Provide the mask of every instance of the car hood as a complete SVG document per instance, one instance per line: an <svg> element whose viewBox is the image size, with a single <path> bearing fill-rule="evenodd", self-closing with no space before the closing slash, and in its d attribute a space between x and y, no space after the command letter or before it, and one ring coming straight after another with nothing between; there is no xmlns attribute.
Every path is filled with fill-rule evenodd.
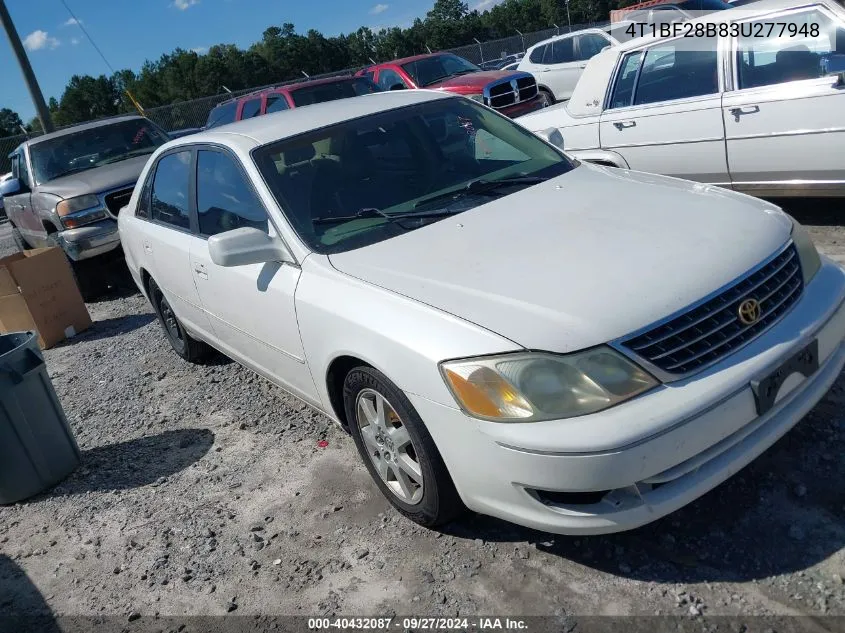
<svg viewBox="0 0 845 633"><path fill-rule="evenodd" d="M456 89L477 88L479 92L489 84L503 79L520 77L526 74L521 72L503 71L495 70L497 71L485 71L470 73L449 78L437 83L424 86L428 89L452 90Z"/></svg>
<svg viewBox="0 0 845 633"><path fill-rule="evenodd" d="M567 174L397 237L370 246L330 256L331 263L342 272L448 312L497 333L526 348L564 353L604 343L635 331L693 303L753 268L788 241L792 225L788 216L769 203L714 187L666 177L584 164Z"/></svg>
<svg viewBox="0 0 845 633"><path fill-rule="evenodd" d="M36 190L39 193L49 193L64 198L68 198L88 194L95 194L126 185L134 185L141 173L151 154L150 154L71 174L48 182L38 186Z"/></svg>

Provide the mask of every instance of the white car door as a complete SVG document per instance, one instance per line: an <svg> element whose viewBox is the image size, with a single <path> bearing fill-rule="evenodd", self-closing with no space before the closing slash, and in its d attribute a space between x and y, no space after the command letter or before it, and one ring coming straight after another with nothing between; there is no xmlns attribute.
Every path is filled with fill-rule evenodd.
<svg viewBox="0 0 845 633"><path fill-rule="evenodd" d="M236 157L220 149L201 147L197 152L196 202L199 237L191 243L190 258L191 272L221 349L229 355L308 400L315 401L316 389L305 359L295 311L294 295L301 271L299 266L272 262L231 267L218 266L211 261L207 241L210 236L237 228L254 227L274 235L275 231L260 199Z"/></svg>
<svg viewBox="0 0 845 633"><path fill-rule="evenodd" d="M211 337L211 329L200 300L189 266L189 253L192 243L197 239L193 232L190 210L190 180L192 153L190 149L182 148L178 151L163 154L151 170L151 185L145 188L129 233L133 236L130 248L132 256L138 266L145 268L162 291L179 319L190 332L206 340Z"/></svg>
<svg viewBox="0 0 845 633"><path fill-rule="evenodd" d="M845 183L845 87L837 76L824 76L821 62L845 55L845 20L822 7L815 6L741 23L743 30L732 45L733 89L725 94L723 108L730 176L735 189L758 195L797 195L810 190L842 189ZM772 22L776 26L768 33ZM782 35L780 24L786 27Z"/></svg>
<svg viewBox="0 0 845 633"><path fill-rule="evenodd" d="M539 62L534 62L531 72L535 75L538 85L547 87L557 101L564 101L569 99L582 72L586 65L586 61L577 61L575 51L575 36L567 36L555 40L545 45L542 58ZM539 60L539 56L531 56Z"/></svg>
<svg viewBox="0 0 845 633"><path fill-rule="evenodd" d="M659 41L641 50L630 52L621 58L610 99L601 117L600 130L601 148L617 152L624 157L632 169L674 176L719 185L729 185L721 109L721 78L717 38L680 38Z"/></svg>

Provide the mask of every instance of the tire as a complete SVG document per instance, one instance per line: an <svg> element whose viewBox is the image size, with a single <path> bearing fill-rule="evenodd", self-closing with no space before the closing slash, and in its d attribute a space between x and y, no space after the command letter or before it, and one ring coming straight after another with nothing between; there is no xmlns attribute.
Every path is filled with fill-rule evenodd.
<svg viewBox="0 0 845 633"><path fill-rule="evenodd" d="M384 495L399 512L420 525L431 528L448 523L466 512L442 458L424 424L404 393L379 371L367 366L352 369L345 378L343 391L345 411L352 437L368 471ZM381 398L381 410L377 403Z"/></svg>
<svg viewBox="0 0 845 633"><path fill-rule="evenodd" d="M184 360L194 363L200 362L208 356L210 349L206 344L191 337L176 316L162 292L154 280L150 279L148 287L148 292L151 302L168 341L176 353Z"/></svg>
<svg viewBox="0 0 845 633"><path fill-rule="evenodd" d="M26 243L21 234L19 230L16 226L12 225L11 228L12 237L16 247L19 252L30 250L30 246Z"/></svg>
<svg viewBox="0 0 845 633"><path fill-rule="evenodd" d="M538 91L540 98L543 102L543 108L553 105L555 103L555 99L551 92L544 88L540 88Z"/></svg>

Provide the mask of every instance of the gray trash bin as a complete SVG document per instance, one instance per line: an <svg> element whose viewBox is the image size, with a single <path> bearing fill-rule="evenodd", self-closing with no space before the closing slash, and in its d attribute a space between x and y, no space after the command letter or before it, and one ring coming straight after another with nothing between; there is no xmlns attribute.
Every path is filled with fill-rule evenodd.
<svg viewBox="0 0 845 633"><path fill-rule="evenodd" d="M47 372L35 332L18 332L0 335L0 504L8 504L27 498L45 490L63 479L78 466L80 459L79 449Z"/></svg>

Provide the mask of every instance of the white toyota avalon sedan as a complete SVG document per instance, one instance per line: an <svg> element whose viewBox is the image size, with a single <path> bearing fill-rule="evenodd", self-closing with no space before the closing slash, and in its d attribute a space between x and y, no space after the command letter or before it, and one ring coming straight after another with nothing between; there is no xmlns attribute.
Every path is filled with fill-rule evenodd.
<svg viewBox="0 0 845 633"><path fill-rule="evenodd" d="M174 351L191 362L213 347L303 399L348 429L377 486L402 513L427 527L444 524L467 508L534 528L559 533L601 533L636 528L689 503L745 466L791 428L822 398L845 364L845 270L818 254L803 227L770 203L707 185L578 162L510 120L468 99L425 91L395 91L274 114L174 140L154 153L118 221L126 257L135 280L154 306Z"/></svg>

